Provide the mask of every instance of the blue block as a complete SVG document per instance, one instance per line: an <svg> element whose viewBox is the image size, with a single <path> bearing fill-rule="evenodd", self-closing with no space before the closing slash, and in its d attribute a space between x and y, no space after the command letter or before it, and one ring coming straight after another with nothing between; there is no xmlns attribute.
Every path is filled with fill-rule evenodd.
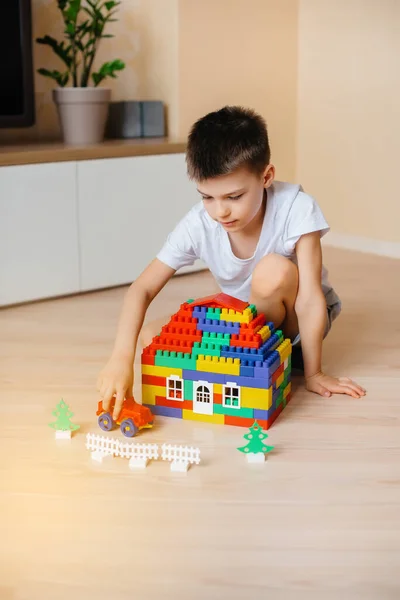
<svg viewBox="0 0 400 600"><path fill-rule="evenodd" d="M274 404L272 404L270 409L268 410L254 409L254 419L257 420L267 420L272 417L272 416L276 409L275 408Z"/></svg>
<svg viewBox="0 0 400 600"><path fill-rule="evenodd" d="M281 331L279 330L275 333L260 347L259 352L263 354L264 356L268 352L270 352L274 350L281 344L283 340L283 336Z"/></svg>
<svg viewBox="0 0 400 600"><path fill-rule="evenodd" d="M244 360L240 366L240 376L243 377L254 377L254 366L250 366L246 364L242 364L249 362Z"/></svg>
<svg viewBox="0 0 400 600"><path fill-rule="evenodd" d="M192 316L199 319L204 319L206 318L207 310L208 310L207 307L201 306L195 306L193 310L193 314Z"/></svg>
<svg viewBox="0 0 400 600"><path fill-rule="evenodd" d="M167 407L156 405L144 404L144 406L146 406L150 409L153 414L157 415L177 418L181 418L182 420L182 409Z"/></svg>
<svg viewBox="0 0 400 600"><path fill-rule="evenodd" d="M206 381L210 383L218 383L225 384L227 377L231 382L231 377L235 377L234 376L212 373L203 371L185 370L185 368L182 372L182 377L184 380L197 381Z"/></svg>
<svg viewBox="0 0 400 600"><path fill-rule="evenodd" d="M221 356L228 358L238 358L245 361L247 365L254 365L256 361L263 361L263 356L259 353L258 349L252 348L246 348L231 346L222 346L221 351Z"/></svg>
<svg viewBox="0 0 400 600"><path fill-rule="evenodd" d="M270 378L273 374L280 366L280 356L277 351L273 351L267 355L264 361L259 363L255 365L254 372L254 376L258 378L266 377Z"/></svg>
<svg viewBox="0 0 400 600"><path fill-rule="evenodd" d="M227 321L220 320L202 319L198 319L197 329L199 330L211 333L236 334L240 334L240 324Z"/></svg>

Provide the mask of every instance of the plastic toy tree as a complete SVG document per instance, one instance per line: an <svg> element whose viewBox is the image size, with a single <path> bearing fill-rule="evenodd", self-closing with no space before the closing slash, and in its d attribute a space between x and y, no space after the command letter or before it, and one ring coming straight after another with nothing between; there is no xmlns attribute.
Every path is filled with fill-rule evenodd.
<svg viewBox="0 0 400 600"><path fill-rule="evenodd" d="M244 435L244 438L248 440L248 445L238 448L238 450L246 454L252 453L255 454L261 453L265 454L273 450L275 448L272 446L268 446L262 441L268 437L268 435L262 432L262 429L256 421L250 428L248 433Z"/></svg>
<svg viewBox="0 0 400 600"><path fill-rule="evenodd" d="M52 413L57 419L54 423L51 423L48 425L56 430L67 431L73 431L78 430L80 426L72 423L70 418L74 415L68 406L62 398Z"/></svg>

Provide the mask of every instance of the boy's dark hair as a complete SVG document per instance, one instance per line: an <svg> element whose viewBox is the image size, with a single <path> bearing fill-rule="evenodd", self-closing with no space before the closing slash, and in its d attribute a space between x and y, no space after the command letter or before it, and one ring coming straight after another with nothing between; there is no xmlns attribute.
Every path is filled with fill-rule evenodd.
<svg viewBox="0 0 400 600"><path fill-rule="evenodd" d="M270 150L266 123L262 117L252 110L238 106L227 106L217 111L212 112L199 119L193 126L189 134L186 158L188 174L190 178L199 181L230 173L240 167L247 167L252 173L261 174L270 161Z"/></svg>

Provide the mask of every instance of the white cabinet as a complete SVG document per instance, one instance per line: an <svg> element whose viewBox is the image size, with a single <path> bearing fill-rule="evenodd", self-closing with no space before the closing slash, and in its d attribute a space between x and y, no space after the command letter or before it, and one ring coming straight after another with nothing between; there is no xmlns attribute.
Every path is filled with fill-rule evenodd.
<svg viewBox="0 0 400 600"><path fill-rule="evenodd" d="M78 189L81 289L86 290L130 283L156 255L170 231L199 198L194 185L187 179L184 153L150 156L84 161L78 163Z"/></svg>
<svg viewBox="0 0 400 600"><path fill-rule="evenodd" d="M9 304L70 293L80 290L79 269L76 188L76 162L71 162L46 164L0 167L0 305Z"/></svg>
<svg viewBox="0 0 400 600"><path fill-rule="evenodd" d="M195 187L187 178L184 154L166 154L123 158L90 160L0 167L0 306L15 303L113 286L132 282L155 256L171 230L198 199ZM199 262L193 267L186 267L184 271L195 270L204 266Z"/></svg>

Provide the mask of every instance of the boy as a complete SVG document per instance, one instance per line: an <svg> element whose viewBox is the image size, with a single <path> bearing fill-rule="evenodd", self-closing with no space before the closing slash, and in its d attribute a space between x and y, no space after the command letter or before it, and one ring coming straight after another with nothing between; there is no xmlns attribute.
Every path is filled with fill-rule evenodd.
<svg viewBox="0 0 400 600"><path fill-rule="evenodd" d="M251 110L238 107L226 107L216 112L209 113L195 123L189 135L186 159L189 177L195 181L202 199L178 224L157 256L130 287L125 297L112 356L98 378L97 386L107 410L112 396L116 395L114 418L118 416L124 398L132 395L134 357L138 338L148 306L178 269L200 258L207 264L223 292L251 303L290 338L295 349L301 345L307 389L327 397L334 393L346 394L358 398L365 395L365 390L348 378L333 378L321 372L322 341L341 309L340 301L328 281L323 267L320 239L330 229L314 199L303 192L300 186L274 181L275 169L271 163L268 136L265 121ZM160 330L150 324L142 333L143 345L147 345Z"/></svg>

